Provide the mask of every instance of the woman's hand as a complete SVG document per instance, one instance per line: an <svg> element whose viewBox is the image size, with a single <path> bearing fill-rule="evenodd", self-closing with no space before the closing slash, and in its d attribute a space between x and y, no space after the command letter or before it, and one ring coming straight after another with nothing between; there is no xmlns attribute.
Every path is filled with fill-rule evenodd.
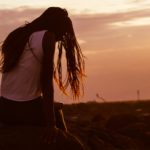
<svg viewBox="0 0 150 150"><path fill-rule="evenodd" d="M45 127L45 128L42 138L43 143L47 144L51 144L56 142L56 138L58 130L55 126L49 126Z"/></svg>

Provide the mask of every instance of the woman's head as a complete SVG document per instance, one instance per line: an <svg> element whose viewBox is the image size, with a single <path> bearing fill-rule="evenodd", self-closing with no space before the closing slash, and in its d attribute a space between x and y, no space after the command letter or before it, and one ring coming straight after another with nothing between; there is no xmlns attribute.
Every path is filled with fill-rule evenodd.
<svg viewBox="0 0 150 150"><path fill-rule="evenodd" d="M51 7L49 8L45 11L37 18L30 23L26 25L26 29L27 27L31 32L37 30L42 30L42 29L51 31L51 32L55 33L56 36L58 40L62 39L62 36L67 33L72 33L73 31L72 23L70 17L69 19L68 13L66 9L64 9L57 7Z"/></svg>
<svg viewBox="0 0 150 150"><path fill-rule="evenodd" d="M74 98L79 97L81 93L80 94L80 89L82 86L81 80L84 75L84 60L83 55L81 51L81 49L77 41L74 31L71 19L69 18L68 13L65 9L63 9L56 7L51 7L49 8L38 18L44 20L48 30L52 31L55 33L58 43L58 50L59 50L57 63L56 67L54 71L54 77L59 86L60 89L65 93L66 88L69 86L70 86L72 93ZM62 75L62 70L61 59L63 50L65 51L66 57L67 73L66 82L63 82Z"/></svg>

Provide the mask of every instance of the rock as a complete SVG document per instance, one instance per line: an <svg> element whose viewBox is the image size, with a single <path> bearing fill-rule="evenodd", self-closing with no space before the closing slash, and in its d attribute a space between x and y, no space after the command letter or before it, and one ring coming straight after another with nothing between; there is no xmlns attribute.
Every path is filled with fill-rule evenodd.
<svg viewBox="0 0 150 150"><path fill-rule="evenodd" d="M43 134L44 129L41 127L1 127L0 130L0 150L13 150L11 149L20 150L60 150L70 150L68 149L77 150L82 150L84 149L83 146L79 140L74 136L69 133L65 132L64 132L61 130L57 130L56 139L56 141L50 144L44 144L41 139L41 137Z"/></svg>

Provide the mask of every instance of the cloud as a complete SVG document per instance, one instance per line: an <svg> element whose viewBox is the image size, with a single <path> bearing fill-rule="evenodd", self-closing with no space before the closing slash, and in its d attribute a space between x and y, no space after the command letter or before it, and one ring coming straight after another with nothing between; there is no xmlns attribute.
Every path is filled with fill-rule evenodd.
<svg viewBox="0 0 150 150"><path fill-rule="evenodd" d="M142 18L138 18L126 21L116 22L111 24L112 26L117 27L128 27L135 26L133 27L138 26L142 26L147 25L145 26L150 25L150 17L144 17Z"/></svg>
<svg viewBox="0 0 150 150"><path fill-rule="evenodd" d="M85 40L79 39L78 40L79 44L85 44L87 42Z"/></svg>
<svg viewBox="0 0 150 150"><path fill-rule="evenodd" d="M92 42L96 40L105 39L112 38L110 39L118 38L122 38L122 30L126 30L125 29L121 29L120 26L115 28L114 27L117 23L121 23L122 24L128 21L132 22L134 20L141 19L147 17L149 17L150 11L149 9L145 9L143 10L137 10L128 12L116 13L105 13L101 14L79 15L71 15L75 29L76 32L79 37L88 42L86 43L90 42L91 38L92 38L93 41ZM137 30L138 33L138 29L142 27L145 28L146 23L138 26L137 25L132 23L132 26L128 26L129 31L134 30L134 26ZM127 33L127 37L129 34L132 35L130 34L132 33ZM135 21L134 23L136 23Z"/></svg>
<svg viewBox="0 0 150 150"><path fill-rule="evenodd" d="M143 2L145 0L129 0L129 2L135 3L139 2Z"/></svg>
<svg viewBox="0 0 150 150"><path fill-rule="evenodd" d="M86 23L84 24L89 23L89 28L90 28L92 24L96 26L99 25L105 25L121 21L126 21L138 18L149 17L150 15L150 10L148 9L141 10L143 9L139 10L136 10L127 12L115 13L111 13L95 14L79 15L73 16L73 19L78 22L82 22Z"/></svg>
<svg viewBox="0 0 150 150"><path fill-rule="evenodd" d="M87 24L88 22L89 26L90 27L91 27L90 25L93 25L93 22L95 26L104 25L111 23L115 23L114 22L131 20L132 19L142 17L149 17L150 11L149 9L143 9L145 10L140 9L142 10L128 11L130 12L112 13L94 14L85 14L72 15L71 17L77 22L84 22L84 24ZM38 16L45 10L43 9L35 9L28 7L18 7L20 8L12 9L0 9L0 19L2 20L0 24L4 24L6 23L10 24L10 25L14 23L14 24L18 24L26 21L29 20L29 21Z"/></svg>
<svg viewBox="0 0 150 150"><path fill-rule="evenodd" d="M15 9L0 9L0 21L1 19L0 26L0 41L4 40L4 39L8 33L15 29L16 28L23 25L27 22L29 21L29 22L33 19L37 17L39 15L40 15L43 10L44 9L34 9L27 7L19 7Z"/></svg>
<svg viewBox="0 0 150 150"><path fill-rule="evenodd" d="M102 49L107 49L110 47L113 49L120 47L123 47L127 45L132 45L133 40L134 41L136 42L143 41L142 38L145 39L145 37L149 38L147 30L148 31L150 31L150 27L146 27L145 25L135 26L127 26L129 27L125 29L119 27L113 28L114 24L119 23L123 23L125 22L143 18L145 17L149 17L150 11L149 9L143 9L139 10L129 11L127 12L109 13L89 14L71 15L71 18L73 21L74 26L76 34L82 47L87 50L88 49L94 49L98 50ZM1 19L0 26L0 42L4 39L7 34L15 28L24 24L25 24L25 21L29 21L29 22L40 15L44 10L45 9L34 9L27 7L19 7L21 8L11 9L0 9L0 21ZM136 38L140 35L138 39ZM147 42L146 39L145 42Z"/></svg>
<svg viewBox="0 0 150 150"><path fill-rule="evenodd" d="M40 9L34 9L27 7L18 7L20 8L12 9L0 9L0 18L2 21L0 24L10 23L11 20L11 22L10 26L13 22L15 24L16 22L16 24L20 23L20 18L22 22L24 19L24 23L26 20L30 20L36 17L36 15L40 14L43 11Z"/></svg>
<svg viewBox="0 0 150 150"><path fill-rule="evenodd" d="M72 17L75 21L80 22L84 22L86 25L86 23L90 24L89 27L93 23L96 25L101 25L116 22L121 21L125 21L130 20L135 18L144 17L149 17L150 13L150 10L148 9L140 9L142 10L138 10L126 12L111 13L93 14L85 14L72 15ZM45 10L43 9L35 9L28 7L19 7L15 9L0 9L0 19L2 20L1 24L8 23L13 23L13 22L17 24L18 23L29 20L29 21L38 16Z"/></svg>

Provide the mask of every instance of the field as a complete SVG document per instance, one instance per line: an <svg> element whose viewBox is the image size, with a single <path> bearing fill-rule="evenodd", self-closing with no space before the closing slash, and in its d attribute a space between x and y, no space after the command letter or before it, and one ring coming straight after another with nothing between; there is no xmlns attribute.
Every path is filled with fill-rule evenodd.
<svg viewBox="0 0 150 150"><path fill-rule="evenodd" d="M65 105L63 106L63 110L66 123L69 132L76 137L82 142L86 150L150 150L150 101L135 101L125 102L103 103L99 103L93 102ZM70 135L65 135L62 131L58 132L57 138L55 143L46 146L41 144L41 135L43 135L43 128L39 127L24 127L20 126L16 127L4 126L0 125L0 150L13 150L11 149L20 150L71 150L79 150L78 145Z"/></svg>
<svg viewBox="0 0 150 150"><path fill-rule="evenodd" d="M64 108L65 119L68 127L68 130L79 138L85 145L87 150L150 150L150 101L146 101L134 101L124 102L104 103L100 103L92 102L76 104L69 105L65 105Z"/></svg>

